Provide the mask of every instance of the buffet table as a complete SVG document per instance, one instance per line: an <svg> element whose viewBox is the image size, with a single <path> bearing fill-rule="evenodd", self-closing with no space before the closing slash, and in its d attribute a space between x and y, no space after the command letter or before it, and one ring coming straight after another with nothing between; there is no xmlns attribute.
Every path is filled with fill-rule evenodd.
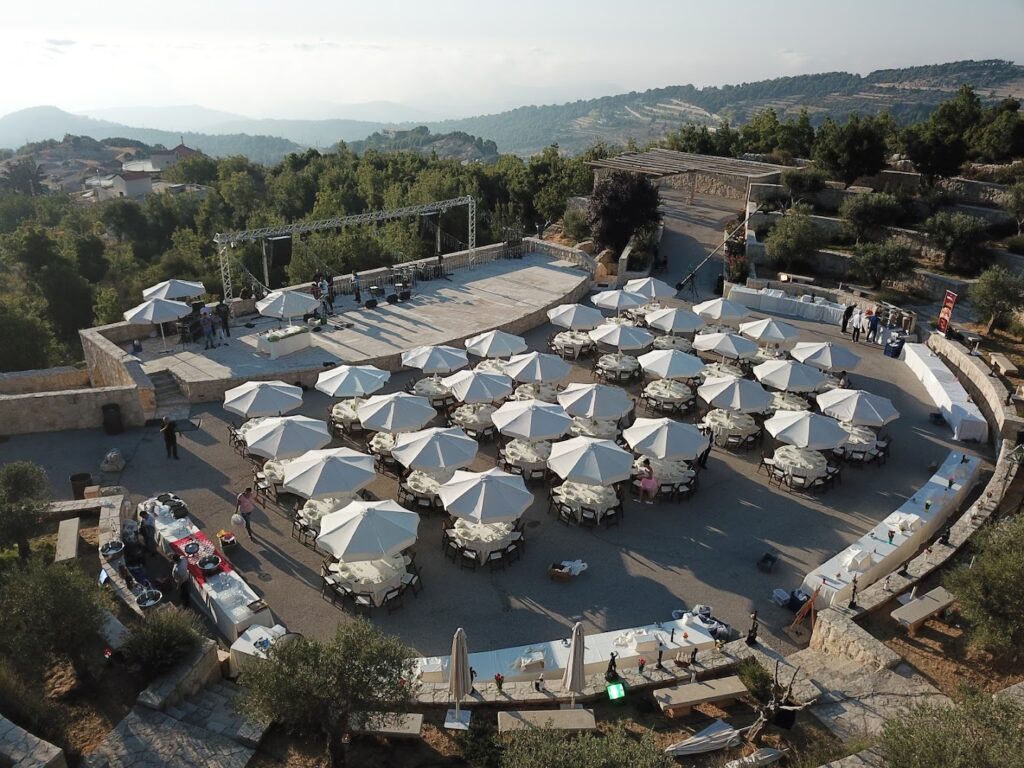
<svg viewBox="0 0 1024 768"><path fill-rule="evenodd" d="M262 333L257 336L257 348L259 352L268 355L272 360L312 346L312 335L306 326L289 326L284 328Z"/></svg>
<svg viewBox="0 0 1024 768"><path fill-rule="evenodd" d="M267 659L269 648L287 634L287 629L282 625L278 624L271 627L266 627L259 625L250 626L231 644L229 654L229 676L236 679L244 668L258 659Z"/></svg>
<svg viewBox="0 0 1024 768"><path fill-rule="evenodd" d="M764 313L785 315L832 325L841 325L845 306L824 300L820 297L805 296L793 297L780 290L767 288L757 291L740 286L734 286L727 297L730 301Z"/></svg>
<svg viewBox="0 0 1024 768"><path fill-rule="evenodd" d="M986 442L988 431L987 423L977 406L972 402L967 392L941 358L936 355L924 344L908 343L903 348L904 361L921 382L946 421L950 425L957 440Z"/></svg>

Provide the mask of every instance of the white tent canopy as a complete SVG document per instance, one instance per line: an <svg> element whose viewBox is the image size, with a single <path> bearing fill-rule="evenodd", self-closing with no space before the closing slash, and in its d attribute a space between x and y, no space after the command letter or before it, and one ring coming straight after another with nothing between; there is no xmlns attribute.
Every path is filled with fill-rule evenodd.
<svg viewBox="0 0 1024 768"><path fill-rule="evenodd" d="M633 460L632 455L611 441L586 437L577 437L553 444L547 466L560 477L567 481L586 483L597 485L608 485L629 479L631 475Z"/></svg>
<svg viewBox="0 0 1024 768"><path fill-rule="evenodd" d="M498 430L504 435L529 441L551 440L563 436L568 430L572 420L560 405L548 403L537 400L524 400L522 401L508 401L495 411L492 417L492 421Z"/></svg>
<svg viewBox="0 0 1024 768"><path fill-rule="evenodd" d="M642 295L622 290L607 290L595 294L591 299L593 304L598 307L618 311L638 307L648 303L648 298Z"/></svg>
<svg viewBox="0 0 1024 768"><path fill-rule="evenodd" d="M348 448L342 448L312 450L288 462L284 468L283 488L305 498L318 498L351 495L365 487L376 478L373 457Z"/></svg>
<svg viewBox="0 0 1024 768"><path fill-rule="evenodd" d="M844 346L830 342L802 342L795 345L790 353L793 358L804 363L826 371L847 371L856 368L860 361L860 357Z"/></svg>
<svg viewBox="0 0 1024 768"><path fill-rule="evenodd" d="M698 335L694 340L693 345L694 349L717 354L724 358L735 359L751 359L757 355L757 345L748 339L731 333L709 333Z"/></svg>
<svg viewBox="0 0 1024 768"><path fill-rule="evenodd" d="M709 444L709 438L703 434L692 424L680 422L667 418L638 418L633 425L623 431L623 436L627 443L636 453L653 458L663 459L693 460L706 450Z"/></svg>
<svg viewBox="0 0 1024 768"><path fill-rule="evenodd" d="M632 351L644 349L653 343L653 335L645 329L633 326L609 323L600 326L593 330L589 331L589 335L593 341L615 347L622 351Z"/></svg>
<svg viewBox="0 0 1024 768"><path fill-rule="evenodd" d="M318 548L342 561L351 562L383 559L397 554L416 543L419 515L403 508L392 500L370 502L356 500L341 509L324 516L321 520L320 532L316 540Z"/></svg>
<svg viewBox="0 0 1024 768"><path fill-rule="evenodd" d="M297 291L283 290L272 292L256 303L256 309L262 315L281 319L294 317L315 311L320 307L320 302L310 294Z"/></svg>
<svg viewBox="0 0 1024 768"><path fill-rule="evenodd" d="M534 496L526 487L522 476L508 473L496 468L481 472L456 471L452 479L441 486L439 496L447 512L455 517L478 523L510 522L519 518L533 504Z"/></svg>
<svg viewBox="0 0 1024 768"><path fill-rule="evenodd" d="M834 418L805 411L779 411L764 423L766 430L778 440L794 446L816 450L829 450L837 448L849 439L849 434Z"/></svg>
<svg viewBox="0 0 1024 768"><path fill-rule="evenodd" d="M397 433L419 430L436 416L436 412L426 398L401 392L389 394L373 396L357 408L357 415L363 427L370 430Z"/></svg>
<svg viewBox="0 0 1024 768"><path fill-rule="evenodd" d="M795 392L813 392L825 383L825 378L820 370L811 366L790 360L770 360L755 366L753 372L756 378L764 385L774 389Z"/></svg>
<svg viewBox="0 0 1024 768"><path fill-rule="evenodd" d="M570 365L560 357L548 353L531 352L512 357L504 366L505 372L515 380L519 382L536 383L547 383L561 380L567 377L571 370Z"/></svg>
<svg viewBox="0 0 1024 768"><path fill-rule="evenodd" d="M648 277L629 280L624 286L625 291L643 296L648 299L667 298L677 295L674 287L662 281L655 278Z"/></svg>
<svg viewBox="0 0 1024 768"><path fill-rule="evenodd" d="M739 321L747 317L750 313L746 307L723 298L716 298L694 305L692 310L706 320L726 323Z"/></svg>
<svg viewBox="0 0 1024 768"><path fill-rule="evenodd" d="M800 330L796 327L787 323L770 318L752 321L739 324L740 334L759 342L774 343L782 343L790 341L799 336Z"/></svg>
<svg viewBox="0 0 1024 768"><path fill-rule="evenodd" d="M123 316L128 323L135 325L148 325L155 324L159 326L162 341L166 352L166 339L163 324L169 322L177 320L190 314L192 310L190 306L181 302L158 298L153 298L145 301L141 304L123 313Z"/></svg>
<svg viewBox="0 0 1024 768"><path fill-rule="evenodd" d="M463 467L472 462L478 450L478 443L457 427L446 428L438 427L400 435L391 451L393 457L407 468L428 471L433 471Z"/></svg>
<svg viewBox="0 0 1024 768"><path fill-rule="evenodd" d="M749 413L760 413L765 411L772 401L772 396L758 383L749 380L727 376L707 379L698 389L698 394L710 407L739 411Z"/></svg>
<svg viewBox="0 0 1024 768"><path fill-rule="evenodd" d="M881 427L898 418L899 413L889 399L862 390L842 389L835 389L818 395L816 400L822 412L839 420L850 424L874 427Z"/></svg>
<svg viewBox="0 0 1024 768"><path fill-rule="evenodd" d="M323 448L332 440L325 422L298 415L294 416L270 417L246 431L244 438L250 453L272 459L281 459L297 457L308 451Z"/></svg>
<svg viewBox="0 0 1024 768"><path fill-rule="evenodd" d="M646 312L645 317L648 327L672 334L691 333L705 326L704 320L694 313L688 310L680 308L664 308Z"/></svg>
<svg viewBox="0 0 1024 768"><path fill-rule="evenodd" d="M513 385L512 379L508 375L476 370L463 370L441 380L443 384L449 388L456 399L464 403L491 403L512 393Z"/></svg>
<svg viewBox="0 0 1024 768"><path fill-rule="evenodd" d="M553 325L574 330L590 330L603 323L605 319L599 310L579 304L564 304L547 311L548 318Z"/></svg>
<svg viewBox="0 0 1024 768"><path fill-rule="evenodd" d="M442 345L434 346L420 346L402 353L402 363L406 366L419 369L428 374L440 374L453 372L467 365L468 361L466 352L450 346Z"/></svg>
<svg viewBox="0 0 1024 768"><path fill-rule="evenodd" d="M174 300L192 298L203 295L207 290L202 282L173 279L158 283L143 290L142 294L144 299L169 299Z"/></svg>
<svg viewBox="0 0 1024 768"><path fill-rule="evenodd" d="M331 397L351 398L367 396L381 389L390 379L390 373L369 365L352 366L348 365L341 365L332 369L324 371L319 374L315 388Z"/></svg>
<svg viewBox="0 0 1024 768"><path fill-rule="evenodd" d="M223 408L228 411L249 418L265 416L277 416L288 412L300 406L302 402L302 388L282 381L252 381L246 382L225 392Z"/></svg>
<svg viewBox="0 0 1024 768"><path fill-rule="evenodd" d="M686 379L693 378L701 374L705 367L705 363L695 356L673 349L668 350L654 350L639 356L638 361L645 372L654 376L667 379Z"/></svg>
<svg viewBox="0 0 1024 768"><path fill-rule="evenodd" d="M569 385L557 395L558 402L569 415L608 420L617 420L629 413L633 406L633 402L622 388L599 383L595 384L578 383Z"/></svg>
<svg viewBox="0 0 1024 768"><path fill-rule="evenodd" d="M467 351L477 356L491 358L505 358L527 351L527 344L523 338L500 330L494 330L466 339L465 346Z"/></svg>

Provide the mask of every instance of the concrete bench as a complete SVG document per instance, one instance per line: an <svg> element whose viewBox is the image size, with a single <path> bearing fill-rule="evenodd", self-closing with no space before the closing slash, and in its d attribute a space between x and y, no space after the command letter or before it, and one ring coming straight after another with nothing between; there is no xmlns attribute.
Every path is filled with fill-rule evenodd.
<svg viewBox="0 0 1024 768"><path fill-rule="evenodd" d="M100 634L110 648L115 651L121 650L127 640L129 634L127 629L114 614L107 610L105 613L104 623L100 630Z"/></svg>
<svg viewBox="0 0 1024 768"><path fill-rule="evenodd" d="M738 676L729 677L673 686L656 691L654 697L662 711L671 717L679 717L689 715L695 705L710 703L726 706L749 692Z"/></svg>
<svg viewBox="0 0 1024 768"><path fill-rule="evenodd" d="M422 738L423 715L415 713L370 713L376 716L374 720L360 728L353 729L353 734L364 735L381 736L389 738L413 738L418 739Z"/></svg>
<svg viewBox="0 0 1024 768"><path fill-rule="evenodd" d="M56 546L56 552L54 562L60 562L77 558L78 550L80 518L76 517L60 521Z"/></svg>
<svg viewBox="0 0 1024 768"><path fill-rule="evenodd" d="M926 594L912 600L891 612L891 617L912 636L923 623L943 611L955 602L955 597L942 587L937 587Z"/></svg>
<svg viewBox="0 0 1024 768"><path fill-rule="evenodd" d="M789 282L808 285L815 283L815 278L810 276L801 275L790 273L779 273L779 280L782 282Z"/></svg>
<svg viewBox="0 0 1024 768"><path fill-rule="evenodd" d="M993 367L1002 375L1006 377L1017 376L1019 371L1017 367L1004 355L1000 353L990 353L989 359Z"/></svg>
<svg viewBox="0 0 1024 768"><path fill-rule="evenodd" d="M568 732L588 732L596 730L596 721L592 710L582 709L557 709L555 710L499 711L498 716L498 732L503 733L534 728L545 728Z"/></svg>

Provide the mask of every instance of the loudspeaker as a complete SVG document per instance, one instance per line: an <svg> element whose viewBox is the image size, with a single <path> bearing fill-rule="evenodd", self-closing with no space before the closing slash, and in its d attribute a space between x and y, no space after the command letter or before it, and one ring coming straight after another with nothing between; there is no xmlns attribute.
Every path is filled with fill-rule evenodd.
<svg viewBox="0 0 1024 768"><path fill-rule="evenodd" d="M399 292L398 297L399 295L399 300L404 301L408 301L411 297L411 291L406 289Z"/></svg>
<svg viewBox="0 0 1024 768"><path fill-rule="evenodd" d="M386 299L387 303L392 304L396 304L399 300L398 294L392 293L387 295Z"/></svg>
<svg viewBox="0 0 1024 768"><path fill-rule="evenodd" d="M369 299L364 304L365 308L370 309L374 309L377 307L378 303L376 299Z"/></svg>

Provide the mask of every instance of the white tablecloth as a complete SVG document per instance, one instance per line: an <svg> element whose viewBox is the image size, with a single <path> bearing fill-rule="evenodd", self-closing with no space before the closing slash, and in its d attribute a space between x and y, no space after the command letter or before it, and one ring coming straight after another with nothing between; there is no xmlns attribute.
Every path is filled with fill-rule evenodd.
<svg viewBox="0 0 1024 768"><path fill-rule="evenodd" d="M659 483L677 483L689 481L695 474L688 466L686 462L682 460L666 459L668 460L644 457L639 457L634 462L634 473L638 473L644 460L649 460L654 479Z"/></svg>
<svg viewBox="0 0 1024 768"><path fill-rule="evenodd" d="M966 391L943 361L924 344L909 343L904 346L903 355L907 365L924 386L931 398L953 430L955 439L967 441L972 440L986 443L988 428L983 416L978 408L971 400Z"/></svg>
<svg viewBox="0 0 1024 768"><path fill-rule="evenodd" d="M258 334L257 339L257 348L259 352L269 355L270 359L275 359L312 346L312 338L313 334L302 326L290 326L283 329L272 331L275 335L279 333L292 333L274 341L270 341L268 334Z"/></svg>
<svg viewBox="0 0 1024 768"><path fill-rule="evenodd" d="M692 342L680 336L665 335L655 336L653 343L653 349L658 350L669 350L673 349L689 353L692 349Z"/></svg>
<svg viewBox="0 0 1024 768"><path fill-rule="evenodd" d="M482 372L487 372L501 374L505 374L505 370L504 366L507 361L496 359L486 359L474 366L474 370Z"/></svg>
<svg viewBox="0 0 1024 768"><path fill-rule="evenodd" d="M743 373L742 369L734 365L718 362L714 362L706 365L701 375L704 379L717 378L728 376L739 378L743 378Z"/></svg>
<svg viewBox="0 0 1024 768"><path fill-rule="evenodd" d="M748 414L732 410L714 409L708 412L704 420L704 424L709 427L716 438L723 439L729 436L739 436L744 437L753 434L758 430L754 418Z"/></svg>
<svg viewBox="0 0 1024 768"><path fill-rule="evenodd" d="M284 482L284 474L288 465L293 459L272 459L265 462L262 468L266 480L272 484L279 485Z"/></svg>
<svg viewBox="0 0 1024 768"><path fill-rule="evenodd" d="M381 605L387 592L402 586L402 578L407 572L405 560L401 554L386 559L366 561L334 563L329 566L329 571L338 576L341 583L351 588L354 592L370 594L375 605Z"/></svg>
<svg viewBox="0 0 1024 768"><path fill-rule="evenodd" d="M647 384L642 393L652 400L665 403L674 403L689 400L693 394L693 389L679 381L667 379L658 379Z"/></svg>
<svg viewBox="0 0 1024 768"><path fill-rule="evenodd" d="M213 619L219 630L232 643L244 630L255 624L273 626L273 621L269 607L261 608L255 612L248 607L260 598L236 571L218 573L206 579L201 587L193 580L199 600Z"/></svg>
<svg viewBox="0 0 1024 768"><path fill-rule="evenodd" d="M464 404L455 409L452 413L452 421L459 426L476 429L482 429L492 425L492 416L496 409L493 405L487 404Z"/></svg>
<svg viewBox="0 0 1024 768"><path fill-rule="evenodd" d="M618 499L612 487L573 482L567 481L553 490L553 496L558 500L569 505L575 512L579 521L582 516L581 507L585 506L594 509L599 521L606 511L617 505Z"/></svg>
<svg viewBox="0 0 1024 768"><path fill-rule="evenodd" d="M365 398L344 399L332 406L331 414L335 422L342 423L347 426L359 422L359 418L357 414L357 408L366 402Z"/></svg>
<svg viewBox="0 0 1024 768"><path fill-rule="evenodd" d="M264 422L269 417L256 417L247 420L237 428L237 433L242 437L251 429Z"/></svg>
<svg viewBox="0 0 1024 768"><path fill-rule="evenodd" d="M606 325L611 324L622 326L633 326L636 324L634 320L626 315L625 314L614 317L605 319L602 324Z"/></svg>
<svg viewBox="0 0 1024 768"><path fill-rule="evenodd" d="M844 306L819 299L812 301L810 296L792 297L779 290L764 289L756 291L740 286L732 287L728 298L729 300L747 307L768 313L786 315L833 325L841 325Z"/></svg>
<svg viewBox="0 0 1024 768"><path fill-rule="evenodd" d="M636 357L621 353L613 353L602 355L599 359L598 366L607 371L636 371L639 367L639 363Z"/></svg>
<svg viewBox="0 0 1024 768"><path fill-rule="evenodd" d="M557 395L559 391L556 385L543 383L539 384L533 383L525 383L516 387L511 399L519 401L534 399L549 403L557 403Z"/></svg>
<svg viewBox="0 0 1024 768"><path fill-rule="evenodd" d="M526 470L544 468L551 452L551 443L546 441L530 442L518 439L514 439L505 446L505 455L508 463Z"/></svg>
<svg viewBox="0 0 1024 768"><path fill-rule="evenodd" d="M842 424L843 429L848 433L849 437L842 447L847 451L869 451L875 448L877 441L876 435L874 431L868 427Z"/></svg>
<svg viewBox="0 0 1024 768"><path fill-rule="evenodd" d="M427 377L415 382L413 389L413 394L419 396L425 397L433 401L445 398L451 394L450 388L444 385L441 380L433 377Z"/></svg>
<svg viewBox="0 0 1024 768"><path fill-rule="evenodd" d="M406 484L418 495L432 497L437 495L441 485L451 479L454 474L454 470L441 470L429 473L421 470L416 470L411 472L406 480Z"/></svg>
<svg viewBox="0 0 1024 768"><path fill-rule="evenodd" d="M510 523L475 523L460 519L456 521L451 535L459 544L477 552L479 561L484 562L491 553L505 549L511 542L513 527Z"/></svg>
<svg viewBox="0 0 1024 768"><path fill-rule="evenodd" d="M554 337L553 342L554 347L561 351L568 349L574 357L578 356L582 350L592 347L594 343L587 333L579 331L568 330L559 333Z"/></svg>
<svg viewBox="0 0 1024 768"><path fill-rule="evenodd" d="M772 392L772 401L769 407L770 411L805 411L810 410L810 404L803 398L793 393L785 392Z"/></svg>
<svg viewBox="0 0 1024 768"><path fill-rule="evenodd" d="M582 417L578 416L573 418L569 430L572 435L605 439L614 439L618 433L618 426L616 421L610 420L593 419L588 417Z"/></svg>
<svg viewBox="0 0 1024 768"><path fill-rule="evenodd" d="M198 530L188 517L180 518L174 518L169 506L161 503L155 496L137 504L137 514L144 510L153 513L155 541L162 552L168 556L172 554L170 543L187 537ZM181 499L171 494L172 499ZM141 524L141 520L137 521Z"/></svg>
<svg viewBox="0 0 1024 768"><path fill-rule="evenodd" d="M378 432L371 439L368 446L371 453L388 456L389 457L398 437L394 433Z"/></svg>
<svg viewBox="0 0 1024 768"><path fill-rule="evenodd" d="M809 449L786 445L780 447L776 450L773 458L776 466L788 475L795 475L807 478L809 482L826 476L828 464L826 458L819 452Z"/></svg>
<svg viewBox="0 0 1024 768"><path fill-rule="evenodd" d="M288 632L283 625L278 624L271 627L267 627L256 625L251 626L241 633L235 642L231 644L229 656L229 669L231 677L237 677L243 669L255 659L266 659L268 649Z"/></svg>
<svg viewBox="0 0 1024 768"><path fill-rule="evenodd" d="M321 519L325 516L346 506L354 500L355 496L337 496L320 499L308 499L298 513L301 519L305 520L314 531L319 531Z"/></svg>

